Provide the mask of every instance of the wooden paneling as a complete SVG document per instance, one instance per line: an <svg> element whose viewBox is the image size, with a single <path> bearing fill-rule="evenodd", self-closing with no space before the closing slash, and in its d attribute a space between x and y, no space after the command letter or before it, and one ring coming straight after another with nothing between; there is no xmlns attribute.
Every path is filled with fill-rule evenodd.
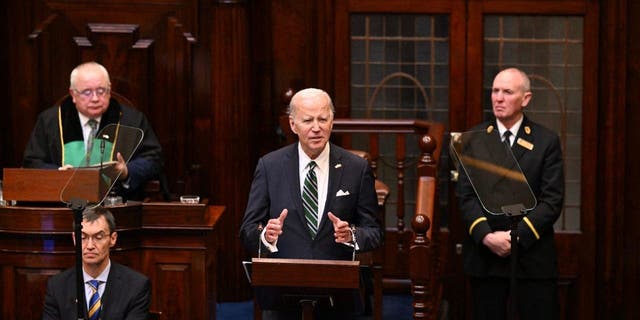
<svg viewBox="0 0 640 320"><path fill-rule="evenodd" d="M109 185L105 185L105 181L101 179L100 173L100 169L96 168L60 171L45 169L17 168L5 168L3 171L3 198L8 201L35 201L58 202L62 199L69 202L71 196L87 200L88 202L97 203L107 194Z"/></svg>
<svg viewBox="0 0 640 320"><path fill-rule="evenodd" d="M12 141L13 137L8 134L2 134L0 137L0 155L6 155L15 153ZM8 107L0 107L0 111L4 116L0 118L0 129L3 132L10 132L9 129L12 117L12 108ZM5 49L9 46L5 46L0 51L0 75L8 75L10 66L8 62L9 60L9 50ZM10 105L11 100L9 99L10 95L9 78L5 76L0 76L0 96L5 97L5 105ZM3 24L0 28L0 43L6 44L9 43L9 28ZM0 4L0 17L1 21L8 21L9 10L10 6L6 3ZM0 156L0 167L5 168L5 156Z"/></svg>
<svg viewBox="0 0 640 320"><path fill-rule="evenodd" d="M178 251L174 250L154 250L148 254L145 263L148 267L150 278L153 284L153 296L159 296L159 298L154 300L154 305L150 308L153 310L162 310L163 315L168 319L206 319L210 312L215 312L215 307L207 303L192 309L182 307L192 305L191 302L195 299L198 292L205 292L204 270L194 270L193 266L204 264L203 257L200 253L183 250ZM166 292L171 292L171 295L162 294Z"/></svg>
<svg viewBox="0 0 640 320"><path fill-rule="evenodd" d="M600 119L598 129L599 144L597 150L598 155L596 188L599 200L596 204L598 213L597 226L598 240L596 266L596 282L598 289L595 293L595 301L602 306L598 308L597 318L634 319L640 317L640 312L637 307L638 295L640 291L640 266L638 262L640 237L637 231L640 226L638 199L638 179L637 160L638 152L635 144L638 137L637 125L640 114L636 106L638 99L638 66L640 62L637 37L640 14L640 6L634 1L603 1L600 16L600 48L598 60L601 70L599 81L598 98Z"/></svg>
<svg viewBox="0 0 640 320"><path fill-rule="evenodd" d="M238 232L246 204L253 172L249 155L251 147L256 142L250 139L253 122L251 116L253 97L250 87L251 77L250 70L249 25L246 4L242 3L233 4L216 4L206 16L211 20L207 21L210 32L207 36L211 46L211 65L207 69L211 76L210 90L212 100L210 105L208 119L212 122L208 132L204 132L205 136L210 138L210 143L202 146L206 151L202 160L210 165L208 178L211 182L210 192L215 203L224 203L228 208L229 215L221 222L222 226L220 235L226 263L220 273L220 286L224 288L221 298L226 299L241 296L248 298L248 284L245 279L241 266L244 250L238 238Z"/></svg>
<svg viewBox="0 0 640 320"><path fill-rule="evenodd" d="M133 102L134 106L146 114L154 127L165 153L166 172L173 184L184 176L186 151L192 142L186 139L192 127L189 117L191 106L191 48L196 40L193 29L197 23L196 2L186 0L181 2L167 1L163 3L142 1L98 3L87 1L56 1L32 0L3 4L12 14L8 15L6 25L12 27L8 34L9 62L9 77L12 88L7 96L10 103L10 121L4 122L12 142L10 152L2 155L3 167L15 167L21 164L22 154L38 113L53 104L68 91L70 71L79 63L92 60L100 62L109 70L113 88Z"/></svg>
<svg viewBox="0 0 640 320"><path fill-rule="evenodd" d="M111 209L117 221L118 243L111 251L111 258L148 276L152 284L152 295L151 310L161 311L169 319L215 319L217 248L218 244L213 234L225 207L200 205L162 204L143 204L136 204ZM0 290L0 319L41 319L47 278L74 265L74 248L71 236L73 214L68 208L12 207L0 207L0 282L3 286Z"/></svg>
<svg viewBox="0 0 640 320"><path fill-rule="evenodd" d="M360 261L327 260L295 259L259 258L252 258L252 285L258 286L326 288L359 288L360 284ZM334 277L332 281L327 281L327 275L341 275Z"/></svg>
<svg viewBox="0 0 640 320"><path fill-rule="evenodd" d="M505 1L489 0L450 1L320 0L227 1L167 0L62 1L26 0L0 3L0 43L0 93L5 98L0 106L0 167L17 167L21 164L22 153L38 113L67 92L69 71L84 59L98 59L110 69L115 89L130 99L149 116L165 152L166 170L173 193L187 192L210 198L212 203L229 204L228 215L223 219L225 256L221 300L248 299L249 290L238 263L245 254L236 236L257 157L276 148L281 140L277 133L277 121L283 106L281 96L285 88L322 87L332 94L340 117L348 117L349 95L348 12L457 12L451 18L451 41L465 44L464 49L452 46L450 78L463 84L452 87L449 129L460 130L481 120L481 63L472 57L483 57L479 39L482 28L479 12L530 14L586 14L585 63L594 67L594 72L585 72L585 103L591 106L585 116L583 156L592 158L583 164L583 209L590 215L581 227L594 238L584 245L560 245L560 255L578 252L578 257L592 259L578 266L590 274L585 285L581 279L567 276L567 289L579 295L564 295L568 301L587 301L586 317L619 316L623 318L638 317L634 307L640 288L637 279L638 234L640 205L637 198L639 172L635 164L638 115L639 60L637 35L640 9L636 1L622 0ZM574 241L579 235L561 234L558 241ZM450 277L460 272L459 261L453 260ZM577 267L568 258L560 270ZM451 229L452 244L463 234ZM21 270L23 279L39 277ZM463 292L449 290L451 296L463 296ZM460 288L459 279L446 278ZM2 291L5 296L12 294L4 285ZM52 258L52 262L62 266L64 262ZM54 272L44 267L42 272Z"/></svg>
<svg viewBox="0 0 640 320"><path fill-rule="evenodd" d="M621 40L626 42L626 49L623 53L627 62L625 75L626 79L626 95L624 118L618 121L625 121L625 149L626 155L624 160L625 164L623 169L626 177L624 184L625 200L625 208L622 212L625 218L623 231L624 239L622 249L614 250L614 252L622 252L625 257L622 267L622 279L631 279L622 283L635 282L636 285L630 284L625 285L617 292L622 292L623 301L621 301L623 312L629 319L640 318L640 311L636 302L640 296L640 261L632 257L640 257L640 232L636 232L640 224L640 185L638 181L640 174L640 168L637 164L637 159L640 159L640 149L630 146L636 141L640 141L640 130L637 130L637 125L640 121L640 108L634 107L640 99L640 75L640 42L636 40L640 38L640 1L627 1L626 13L627 35Z"/></svg>

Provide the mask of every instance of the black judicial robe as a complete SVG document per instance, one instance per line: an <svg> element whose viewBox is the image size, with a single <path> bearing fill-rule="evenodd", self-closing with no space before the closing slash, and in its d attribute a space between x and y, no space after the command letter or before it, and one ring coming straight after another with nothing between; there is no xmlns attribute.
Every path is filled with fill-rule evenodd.
<svg viewBox="0 0 640 320"><path fill-rule="evenodd" d="M39 115L24 153L23 164L24 168L40 168L57 169L64 164L71 164L78 165L69 157L75 152L84 147L84 143L79 116L71 97L67 97L61 104L47 109ZM162 150L159 142L149 122L143 113L131 107L119 104L115 99L111 98L107 111L102 115L99 130L110 124L118 124L141 129L144 133L144 137L140 145L127 164L129 173L127 181L128 188L119 188L119 193L129 199L137 199L141 197L144 185L147 181L158 177L162 169Z"/></svg>

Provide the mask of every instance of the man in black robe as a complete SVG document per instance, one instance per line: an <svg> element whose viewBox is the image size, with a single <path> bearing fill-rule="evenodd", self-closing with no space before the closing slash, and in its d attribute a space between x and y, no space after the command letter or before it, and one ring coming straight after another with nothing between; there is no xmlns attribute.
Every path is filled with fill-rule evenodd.
<svg viewBox="0 0 640 320"><path fill-rule="evenodd" d="M118 193L128 199L140 200L144 196L143 191L145 182L159 177L163 167L161 146L149 122L144 114L111 98L111 85L108 72L103 66L95 62L87 62L76 67L71 73L69 95L60 105L49 108L39 115L24 153L23 166L27 168L48 168L62 170L78 167L95 165L105 161L116 161L114 168L120 172L117 187ZM133 127L143 131L143 139L133 155L124 155L119 152L112 153L108 147L105 152L99 150L105 144L98 140L104 138L91 136L111 124L121 133L128 132L120 128ZM111 150L118 150L113 142Z"/></svg>

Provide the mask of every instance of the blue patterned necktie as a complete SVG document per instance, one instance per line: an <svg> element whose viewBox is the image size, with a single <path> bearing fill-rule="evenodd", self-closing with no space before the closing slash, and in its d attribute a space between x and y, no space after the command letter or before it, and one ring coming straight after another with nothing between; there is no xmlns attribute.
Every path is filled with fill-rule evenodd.
<svg viewBox="0 0 640 320"><path fill-rule="evenodd" d="M98 289L101 281L95 280L89 280L88 283L92 290L92 294L89 301L88 318L90 320L95 320L100 319L101 307L101 301Z"/></svg>
<svg viewBox="0 0 640 320"><path fill-rule="evenodd" d="M311 237L313 238L317 235L318 215L318 196L317 177L314 170L317 165L314 160L308 163L309 168L304 183L302 197L304 209L307 225L309 229Z"/></svg>

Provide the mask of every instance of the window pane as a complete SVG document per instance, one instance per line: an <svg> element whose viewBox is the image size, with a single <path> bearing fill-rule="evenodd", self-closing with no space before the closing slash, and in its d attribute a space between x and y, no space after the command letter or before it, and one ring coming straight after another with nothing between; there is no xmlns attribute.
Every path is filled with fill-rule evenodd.
<svg viewBox="0 0 640 320"><path fill-rule="evenodd" d="M351 54L351 117L397 119L405 118L414 119L428 119L448 124L449 118L449 19L449 15L395 14L352 14L350 18L351 32L350 36ZM409 225L412 217L415 200L415 169L419 155L417 139L407 139L405 148L408 155L403 164L406 169L403 183L405 190L405 225ZM387 137L380 145L380 159L377 169L378 178L390 187L392 194L396 194L398 185L395 152L395 137ZM441 206L443 212L447 212L448 204L448 148L442 148L441 167ZM386 209L388 213L395 213L397 208L394 197L389 197ZM365 150L368 139L353 137L353 147L357 148L359 142ZM443 216L441 224L446 225L447 217ZM395 225L395 221L387 221L387 225L391 226Z"/></svg>
<svg viewBox="0 0 640 320"><path fill-rule="evenodd" d="M583 18L571 16L486 16L484 22L484 85L485 93L483 113L487 119L492 118L490 92L493 78L498 71L506 67L518 67L530 75L533 97L525 111L528 117L557 132L561 139L565 169L565 201L563 213L555 226L557 230L578 230L580 225L580 208L582 119L583 37Z"/></svg>

